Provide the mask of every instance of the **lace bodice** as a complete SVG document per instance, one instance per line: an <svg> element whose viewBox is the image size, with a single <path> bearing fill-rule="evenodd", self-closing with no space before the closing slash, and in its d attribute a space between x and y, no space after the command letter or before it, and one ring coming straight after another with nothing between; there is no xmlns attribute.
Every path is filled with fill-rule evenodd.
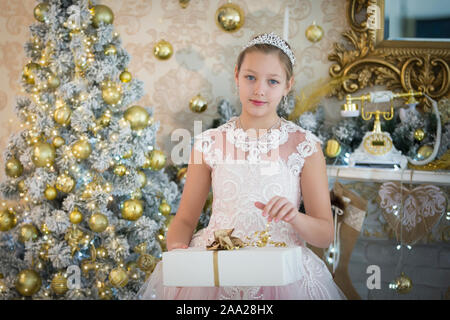
<svg viewBox="0 0 450 320"><path fill-rule="evenodd" d="M212 212L208 227L195 234L191 242L191 246L205 246L213 240L213 232L217 229L234 228L233 235L242 239L266 228L267 218L261 215L261 210L254 206L255 201L266 203L276 195L286 197L298 208L301 201L301 187L300 183L301 171L306 159L320 148L320 140L309 131L305 130L292 122L282 119L280 127L267 132L258 139L252 138L242 129L237 126L237 117L232 117L228 122L216 128L206 130L194 138L194 148L202 153L203 161L210 167L211 171L213 197ZM290 245L305 245L288 222L282 221L277 223L272 223L270 228L271 240L285 242Z"/></svg>

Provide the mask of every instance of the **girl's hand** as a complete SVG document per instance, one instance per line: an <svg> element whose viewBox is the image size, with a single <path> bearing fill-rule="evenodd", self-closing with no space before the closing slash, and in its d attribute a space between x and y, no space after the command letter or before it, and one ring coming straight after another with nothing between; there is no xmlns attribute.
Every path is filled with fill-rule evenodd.
<svg viewBox="0 0 450 320"><path fill-rule="evenodd" d="M275 196L266 204L264 204L258 201L254 203L256 207L263 210L262 213L263 216L268 216L268 222L274 221L278 222L281 220L288 222L291 222L299 213L297 208L287 199L285 197Z"/></svg>
<svg viewBox="0 0 450 320"><path fill-rule="evenodd" d="M168 251L170 251L174 249L187 249L188 247L189 246L183 243L177 242L178 243L171 244L169 248L168 246Z"/></svg>

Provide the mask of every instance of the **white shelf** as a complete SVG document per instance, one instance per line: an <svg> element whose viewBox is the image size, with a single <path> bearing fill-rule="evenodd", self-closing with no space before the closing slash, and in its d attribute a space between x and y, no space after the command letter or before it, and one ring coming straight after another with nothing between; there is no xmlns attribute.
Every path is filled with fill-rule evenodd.
<svg viewBox="0 0 450 320"><path fill-rule="evenodd" d="M404 169L406 170L398 169L370 168L362 167L335 166L331 165L327 165L327 174L329 178L335 178L339 172L339 179L363 181L373 181L377 182L396 181L402 181L405 183L409 183L410 181L415 184L426 183L437 185L450 185L450 171L446 170L440 171L427 171ZM412 174L412 180L411 177L411 172Z"/></svg>

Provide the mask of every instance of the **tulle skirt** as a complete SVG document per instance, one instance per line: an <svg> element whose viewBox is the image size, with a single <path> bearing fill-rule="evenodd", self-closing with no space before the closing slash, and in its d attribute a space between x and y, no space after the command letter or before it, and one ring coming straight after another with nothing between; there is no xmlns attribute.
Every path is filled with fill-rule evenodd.
<svg viewBox="0 0 450 320"><path fill-rule="evenodd" d="M162 267L162 261L159 262L152 273L137 294L137 299L144 300L339 300L346 299L345 295L335 283L329 271L324 262L308 248L301 246L303 253L299 261L303 266L305 273L300 280L284 286L237 287L171 287L163 286Z"/></svg>

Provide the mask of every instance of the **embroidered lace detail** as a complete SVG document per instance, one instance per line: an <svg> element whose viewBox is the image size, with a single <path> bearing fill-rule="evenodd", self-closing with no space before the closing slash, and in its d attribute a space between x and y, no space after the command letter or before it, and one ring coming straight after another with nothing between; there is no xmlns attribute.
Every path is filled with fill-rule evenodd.
<svg viewBox="0 0 450 320"><path fill-rule="evenodd" d="M248 161L257 162L261 160L261 154L265 154L283 144L288 140L289 132L297 131L294 123L287 121L282 118L280 128L268 131L258 139L251 139L242 128L238 128L236 124L238 117L234 116L227 123L223 125L223 130L226 130L226 136L227 140L238 148L245 152L249 152Z"/></svg>
<svg viewBox="0 0 450 320"><path fill-rule="evenodd" d="M287 164L291 171L295 176L299 175L303 167L306 158L311 155L318 150L316 145L316 141L317 142L321 143L320 139L319 139L309 131L303 129L299 127L300 131L305 132L305 140L300 143L297 147L297 153L293 153L289 156Z"/></svg>

